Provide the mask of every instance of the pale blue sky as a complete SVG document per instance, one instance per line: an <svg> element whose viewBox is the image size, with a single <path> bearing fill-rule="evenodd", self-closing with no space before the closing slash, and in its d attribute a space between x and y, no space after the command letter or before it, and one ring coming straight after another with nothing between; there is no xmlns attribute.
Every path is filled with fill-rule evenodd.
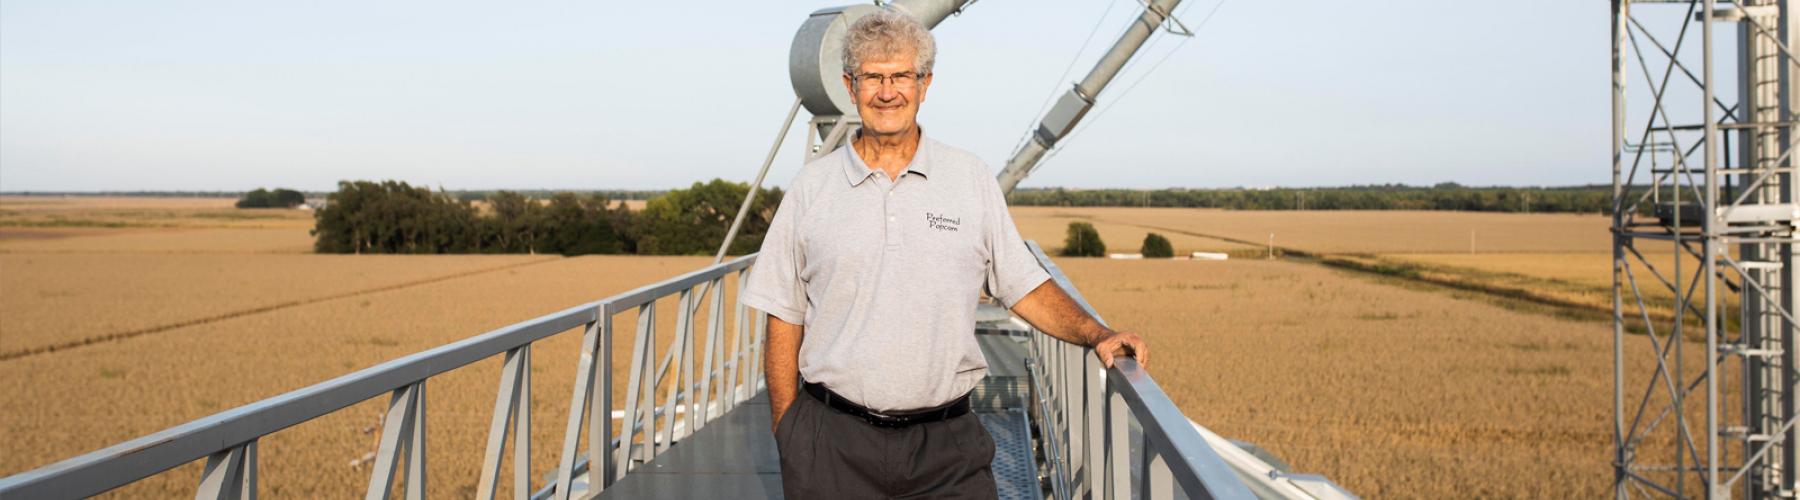
<svg viewBox="0 0 1800 500"><path fill-rule="evenodd" d="M0 0L0 190L241 190L265 185L328 190L340 179L395 179L448 188L661 189L716 177L750 179L792 98L785 67L791 35L810 11L840 2L300 2ZM1023 186L1136 187L1315 186L1371 183L1557 185L1608 182L1608 3L1604 1L1239 1L1226 3L1200 32L1125 97L1119 94L1181 41L1164 35L1100 99L1104 113ZM1047 1L985 0L940 25L937 77L920 119L931 135L1001 165L1051 92L1078 78L1137 10L1134 0ZM799 165L797 126L770 179L784 185ZM1073 74L1058 80L1108 5L1111 10ZM1180 12L1190 25L1198 24L1215 2L1189 0Z"/></svg>

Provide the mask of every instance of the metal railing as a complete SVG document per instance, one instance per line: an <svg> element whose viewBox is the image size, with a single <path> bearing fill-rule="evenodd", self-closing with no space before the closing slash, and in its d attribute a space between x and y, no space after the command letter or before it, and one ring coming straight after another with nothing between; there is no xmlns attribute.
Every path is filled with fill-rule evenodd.
<svg viewBox="0 0 1800 500"><path fill-rule="evenodd" d="M1050 492L1054 499L1089 498L1129 499L1135 497L1151 499L1175 498L1175 485L1189 498L1256 498L1249 487L1214 449L1134 358L1119 357L1111 369L1103 369L1092 349L1064 342L1034 330L1030 338L1028 366L1041 448L1049 471ZM1030 249L1059 286L1095 319L1105 322L1052 260L1033 242L1027 242ZM1143 443L1134 457L1130 427L1134 420L1141 429ZM1143 476L1133 484L1134 459Z"/></svg>
<svg viewBox="0 0 1800 500"><path fill-rule="evenodd" d="M507 440L513 441L513 497L566 498L580 479L590 496L756 393L762 381L760 362L764 315L735 301L732 351L726 358L724 279L734 273L740 285L756 259L752 254L600 300L454 342L20 474L0 479L0 498L74 498L100 494L203 458L207 460L199 482L197 498L255 498L258 479L258 441L265 436L388 393L388 403L366 498L389 498L397 481L404 484L406 498L424 498L428 455L426 451L427 383L432 377L496 356L505 356L476 495L483 499L494 497ZM534 492L530 475L531 349L534 342L578 328L585 332L555 479ZM613 437L612 415L613 316L635 309L637 316L621 436ZM660 363L656 363L656 300L679 295L674 337ZM696 338L695 315L701 305L709 305L703 346ZM590 449L577 450L585 427Z"/></svg>

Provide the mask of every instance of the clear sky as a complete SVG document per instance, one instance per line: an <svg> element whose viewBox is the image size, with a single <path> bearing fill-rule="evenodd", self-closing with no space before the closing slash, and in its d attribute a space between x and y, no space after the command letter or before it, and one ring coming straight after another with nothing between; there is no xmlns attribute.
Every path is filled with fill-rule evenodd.
<svg viewBox="0 0 1800 500"><path fill-rule="evenodd" d="M787 49L807 13L839 2L462 2L458 1L306 2L0 0L0 190L240 190L266 186L328 191L340 179L396 179L445 188L664 189L715 177L748 181L761 161L793 96L787 77ZM1604 1L1238 1L1225 3L1189 42L1161 34L1101 98L1099 115L1023 186L1126 187L1322 186L1366 183L1552 185L1609 182L1608 3ZM1050 95L1081 77L1138 9L1135 0L1039 1L983 0L937 27L940 51L936 80L920 117L930 135L1001 165ZM784 185L800 165L798 126L770 177ZM1189 0L1177 11L1190 26L1198 25L1217 2ZM1099 33L1068 75L1064 73L1097 23Z"/></svg>

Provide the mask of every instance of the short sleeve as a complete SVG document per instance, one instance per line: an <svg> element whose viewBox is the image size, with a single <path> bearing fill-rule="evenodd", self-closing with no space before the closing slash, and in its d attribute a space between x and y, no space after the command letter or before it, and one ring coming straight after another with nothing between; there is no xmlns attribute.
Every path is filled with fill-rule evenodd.
<svg viewBox="0 0 1800 500"><path fill-rule="evenodd" d="M805 265L805 256L797 233L798 223L803 211L800 190L790 190L780 204L762 243L759 255L742 290L744 304L775 316L788 323L803 326L809 303L800 274Z"/></svg>
<svg viewBox="0 0 1800 500"><path fill-rule="evenodd" d="M1000 300L1006 307L1011 308L1050 277L1023 241L1007 208L1004 197L995 181L990 176L984 186L983 208L985 225L984 234L990 257L986 271L985 288L988 294Z"/></svg>

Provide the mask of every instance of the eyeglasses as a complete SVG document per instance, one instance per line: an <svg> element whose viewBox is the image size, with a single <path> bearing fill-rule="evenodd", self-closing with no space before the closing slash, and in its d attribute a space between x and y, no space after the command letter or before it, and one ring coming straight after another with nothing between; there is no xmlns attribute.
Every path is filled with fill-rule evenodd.
<svg viewBox="0 0 1800 500"><path fill-rule="evenodd" d="M888 75L873 73L864 73L853 77L859 89L877 89L885 85L890 85L896 90L910 90L915 88L921 77L917 72L901 72Z"/></svg>

